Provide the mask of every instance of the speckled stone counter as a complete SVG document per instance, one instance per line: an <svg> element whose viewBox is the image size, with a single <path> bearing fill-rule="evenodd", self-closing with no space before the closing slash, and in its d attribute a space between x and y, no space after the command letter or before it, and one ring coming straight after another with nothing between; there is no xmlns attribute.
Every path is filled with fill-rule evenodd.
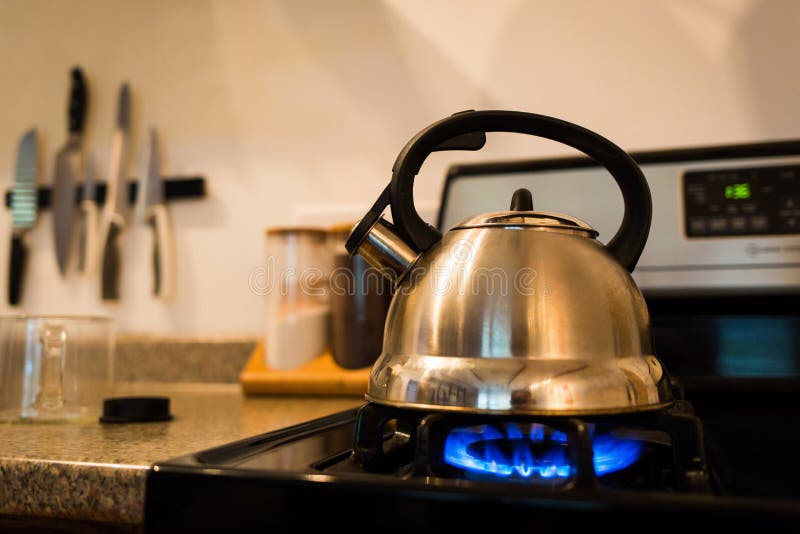
<svg viewBox="0 0 800 534"><path fill-rule="evenodd" d="M115 355L115 379L121 382L144 382L148 381L171 382L219 382L238 383L240 373L260 338L251 336L180 336L124 334L117 337Z"/></svg>
<svg viewBox="0 0 800 534"><path fill-rule="evenodd" d="M115 395L165 395L170 397L174 418L172 422L111 425L92 422L60 424L48 423L0 424L0 515L58 518L119 524L142 523L146 474L149 466L157 462L354 407L364 402L358 398L245 397L237 384L148 383L130 383L118 386Z"/></svg>

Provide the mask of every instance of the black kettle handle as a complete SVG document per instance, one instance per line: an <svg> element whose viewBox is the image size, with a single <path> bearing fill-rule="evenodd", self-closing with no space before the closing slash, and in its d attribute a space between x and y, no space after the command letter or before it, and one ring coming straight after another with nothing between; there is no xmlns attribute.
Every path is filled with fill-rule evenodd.
<svg viewBox="0 0 800 534"><path fill-rule="evenodd" d="M389 192L391 209L396 232L417 252L425 251L441 239L441 233L422 219L417 212L413 200L413 186L415 177L428 156L452 138L475 132L507 132L525 134L546 138L568 145L583 152L605 167L613 176L621 190L624 202L624 214L620 228L605 247L628 271L633 271L647 241L652 217L652 203L648 185L638 165L625 151L607 139L581 126L548 116L516 111L489 110L462 112L438 121L416 135L403 149L395 162Z"/></svg>

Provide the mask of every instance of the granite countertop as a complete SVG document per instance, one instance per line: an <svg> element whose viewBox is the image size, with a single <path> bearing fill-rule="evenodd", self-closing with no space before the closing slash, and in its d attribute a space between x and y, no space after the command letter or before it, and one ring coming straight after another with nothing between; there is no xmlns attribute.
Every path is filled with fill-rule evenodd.
<svg viewBox="0 0 800 534"><path fill-rule="evenodd" d="M249 397L242 394L239 384L203 383L139 383L119 384L114 395L164 395L170 397L174 420L169 422L132 424L68 423L0 423L0 515L58 518L119 524L140 524L143 519L145 479L149 467L154 463L358 406L364 401L355 397Z"/></svg>

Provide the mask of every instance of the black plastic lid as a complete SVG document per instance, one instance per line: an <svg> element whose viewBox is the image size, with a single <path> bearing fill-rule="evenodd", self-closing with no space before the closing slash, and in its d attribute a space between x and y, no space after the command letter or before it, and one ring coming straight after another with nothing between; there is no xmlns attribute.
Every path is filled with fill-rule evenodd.
<svg viewBox="0 0 800 534"><path fill-rule="evenodd" d="M107 423L151 422L172 420L173 416L170 412L170 398L154 396L152 397L121 397L105 399L103 403L103 414L100 418L100 422Z"/></svg>

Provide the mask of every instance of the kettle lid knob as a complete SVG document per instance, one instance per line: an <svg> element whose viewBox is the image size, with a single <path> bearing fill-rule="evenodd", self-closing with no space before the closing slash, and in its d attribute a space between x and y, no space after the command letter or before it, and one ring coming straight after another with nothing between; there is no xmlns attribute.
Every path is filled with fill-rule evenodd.
<svg viewBox="0 0 800 534"><path fill-rule="evenodd" d="M521 188L516 190L513 194L510 206L510 211L533 211L533 202L532 193L527 188Z"/></svg>

